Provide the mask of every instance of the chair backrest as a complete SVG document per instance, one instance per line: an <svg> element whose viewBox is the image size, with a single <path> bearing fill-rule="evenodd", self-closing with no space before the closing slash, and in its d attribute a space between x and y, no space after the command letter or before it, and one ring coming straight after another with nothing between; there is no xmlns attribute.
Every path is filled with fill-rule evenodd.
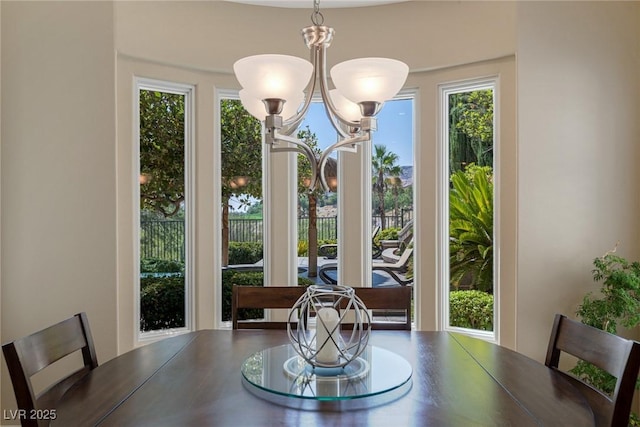
<svg viewBox="0 0 640 427"><path fill-rule="evenodd" d="M72 317L40 331L3 345L3 351L12 382L18 406L27 417L22 417L21 421L23 426L38 426L39 419L28 419L29 414L36 413L38 409L49 410L54 409L59 398L76 382L90 371L98 366L97 359L86 313L79 313ZM31 377L53 363L77 351L82 351L84 366L55 383L38 395L34 393L31 381ZM47 424L44 420L40 420L42 425Z"/></svg>
<svg viewBox="0 0 640 427"><path fill-rule="evenodd" d="M232 321L233 329L286 329L287 321L242 320L238 320L238 310L243 308L264 309L290 309L306 291L306 287L296 286L269 286L259 287L234 285L232 289ZM411 330L411 309L412 287L407 285L400 287L370 288L354 288L357 296L361 299L367 308L373 310L375 316L371 324L372 329L397 330ZM402 321L395 321L394 317L401 317Z"/></svg>
<svg viewBox="0 0 640 427"><path fill-rule="evenodd" d="M367 308L373 310L373 316L370 327L374 330L411 330L411 310L412 290L412 286L394 286L390 287L371 288L369 287L354 287L356 294L362 301ZM401 322L394 321L393 318L400 314Z"/></svg>
<svg viewBox="0 0 640 427"><path fill-rule="evenodd" d="M410 258L413 252L413 247L408 247L408 248L404 250L396 264L396 267L401 268L406 268L408 264Z"/></svg>
<svg viewBox="0 0 640 427"><path fill-rule="evenodd" d="M408 245L410 241L413 237L413 220L409 220L405 225L398 233L398 239L400 242L400 248L403 249Z"/></svg>
<svg viewBox="0 0 640 427"><path fill-rule="evenodd" d="M636 381L640 368L640 343L620 337L557 314L554 321L545 361L545 365L557 370L561 352L565 352L605 370L616 378L615 390L610 396L567 373L563 374L583 393L593 410L597 426L627 426L629 419Z"/></svg>
<svg viewBox="0 0 640 427"><path fill-rule="evenodd" d="M287 321L240 320L238 318L238 309L284 309L291 308L306 291L306 287L300 286L243 286L233 285L232 290L232 325L233 329L286 329L287 325Z"/></svg>

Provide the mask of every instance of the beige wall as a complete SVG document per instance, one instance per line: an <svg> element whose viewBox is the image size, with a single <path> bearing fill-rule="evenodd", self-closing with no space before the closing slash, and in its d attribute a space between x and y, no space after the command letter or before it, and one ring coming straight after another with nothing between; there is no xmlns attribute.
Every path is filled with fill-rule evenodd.
<svg viewBox="0 0 640 427"><path fill-rule="evenodd" d="M100 363L116 355L116 310L115 161L115 112L112 4L105 2L86 3L68 2L52 3L2 2L2 213L2 308L2 342L22 336L81 311L88 312ZM2 408L9 408L14 396L2 361Z"/></svg>
<svg viewBox="0 0 640 427"><path fill-rule="evenodd" d="M302 28L311 25L309 9L285 9L243 5L218 1L210 2L119 2L115 3L116 17L116 47L118 51L132 56L207 70L231 72L233 62L245 56L262 53L280 53L308 57L308 51L299 33ZM393 57L406 62L412 70L421 70L488 59L511 54L515 51L515 2L430 2L416 1L368 8L347 8L323 10L326 25L333 26L336 32L328 57L329 65L356 57L375 56Z"/></svg>
<svg viewBox="0 0 640 427"><path fill-rule="evenodd" d="M2 37L1 251L1 322L3 342L35 330L82 310L89 314L101 363L117 354L117 288L116 205L120 202L116 188L115 52L161 64L228 73L234 60L249 54L271 51L307 56L297 31L309 23L309 10L276 10L216 2L5 2L0 2ZM554 312L572 313L586 290L594 289L590 276L591 260L621 241L620 254L640 260L640 175L639 82L640 3L412 2L360 10L325 11L326 22L336 28L336 40L330 51L330 63L362 55L394 56L420 71L517 55L517 194L517 236L516 316L517 350L541 360ZM427 241L420 257L424 277L431 281L435 241ZM2 408L11 408L13 396L2 362ZM435 148L429 144L419 147L419 164L430 166ZM433 227L434 215L424 206L418 219L426 230ZM433 129L421 127L418 143L433 139ZM435 196L434 180L426 182L424 197ZM413 73L412 80L420 85L419 73ZM416 87L423 93L433 89ZM365 41L372 36L377 44Z"/></svg>
<svg viewBox="0 0 640 427"><path fill-rule="evenodd" d="M640 84L638 71L640 67L640 4L636 2L615 3L611 2L527 2L518 4L518 125L519 129L518 308L518 350L538 359L542 358L554 312L562 312L572 316L585 293L596 288L591 278L592 260L602 255L619 241L619 254L634 259L640 259L640 174L637 165L640 155Z"/></svg>

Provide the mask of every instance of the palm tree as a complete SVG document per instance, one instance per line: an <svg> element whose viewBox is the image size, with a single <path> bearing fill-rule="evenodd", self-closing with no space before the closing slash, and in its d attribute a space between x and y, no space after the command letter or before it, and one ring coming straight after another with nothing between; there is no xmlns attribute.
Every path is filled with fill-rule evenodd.
<svg viewBox="0 0 640 427"><path fill-rule="evenodd" d="M386 146L376 144L374 147L374 155L372 159L372 169L373 191L378 195L378 210L381 220L381 227L385 229L385 215L384 198L388 183L387 182L386 177L395 176L399 176L401 172L401 167L397 165L398 155L395 153L387 151Z"/></svg>

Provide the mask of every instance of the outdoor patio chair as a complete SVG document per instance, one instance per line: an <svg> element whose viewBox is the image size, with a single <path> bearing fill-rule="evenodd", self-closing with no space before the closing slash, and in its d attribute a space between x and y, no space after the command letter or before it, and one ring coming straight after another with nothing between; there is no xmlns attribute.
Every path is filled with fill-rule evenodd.
<svg viewBox="0 0 640 427"><path fill-rule="evenodd" d="M319 255L324 257L327 259L333 259L337 258L337 252L338 244L326 244L320 246L319 251ZM375 238L382 228L378 224L372 228L372 258L374 259L379 258L382 252L382 248L379 243L375 242Z"/></svg>
<svg viewBox="0 0 640 427"><path fill-rule="evenodd" d="M380 241L381 253L381 258L388 263L396 263L400 258L399 252L400 253L409 245L413 238L413 220L410 220L398 233L398 240L384 240Z"/></svg>
<svg viewBox="0 0 640 427"><path fill-rule="evenodd" d="M548 346L545 365L563 374L585 397L592 409L598 427L612 427L628 425L636 381L640 368L640 343L626 339L568 318L560 314L556 314ZM568 373L560 371L558 367L561 352L569 354L594 365L616 377L616 381L613 393L609 395L597 389Z"/></svg>
<svg viewBox="0 0 640 427"><path fill-rule="evenodd" d="M49 421L42 417L37 418L32 414L44 414L47 410L55 419L55 410L57 402L70 387L98 366L94 345L86 313L79 313L72 317L47 328L27 336L5 344L2 347L14 390L18 407L25 415L21 419L22 426L35 427L42 425L49 425ZM83 363L82 367L55 382L39 394L35 393L31 380L34 375L61 359L78 351L82 353Z"/></svg>
<svg viewBox="0 0 640 427"><path fill-rule="evenodd" d="M403 252L398 261L394 263L380 262L374 262L372 265L372 271L383 271L393 278L399 285L404 286L412 283L414 279L408 279L402 275L407 271L409 261L413 253L413 247L409 247ZM337 271L337 263L330 263L322 266L319 270L319 275L323 282L329 284L337 284L337 279L331 276L328 272Z"/></svg>

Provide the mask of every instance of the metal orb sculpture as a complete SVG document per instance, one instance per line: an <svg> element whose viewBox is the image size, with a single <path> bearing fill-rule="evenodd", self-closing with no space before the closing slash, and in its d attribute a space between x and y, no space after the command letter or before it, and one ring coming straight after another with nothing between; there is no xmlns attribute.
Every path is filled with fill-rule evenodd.
<svg viewBox="0 0 640 427"><path fill-rule="evenodd" d="M357 295L352 287L337 285L310 285L303 296L299 298L293 307L289 315L288 330L288 336L296 352L309 364L314 368L342 368L358 358L367 347L370 333L371 317L365 305Z"/></svg>

